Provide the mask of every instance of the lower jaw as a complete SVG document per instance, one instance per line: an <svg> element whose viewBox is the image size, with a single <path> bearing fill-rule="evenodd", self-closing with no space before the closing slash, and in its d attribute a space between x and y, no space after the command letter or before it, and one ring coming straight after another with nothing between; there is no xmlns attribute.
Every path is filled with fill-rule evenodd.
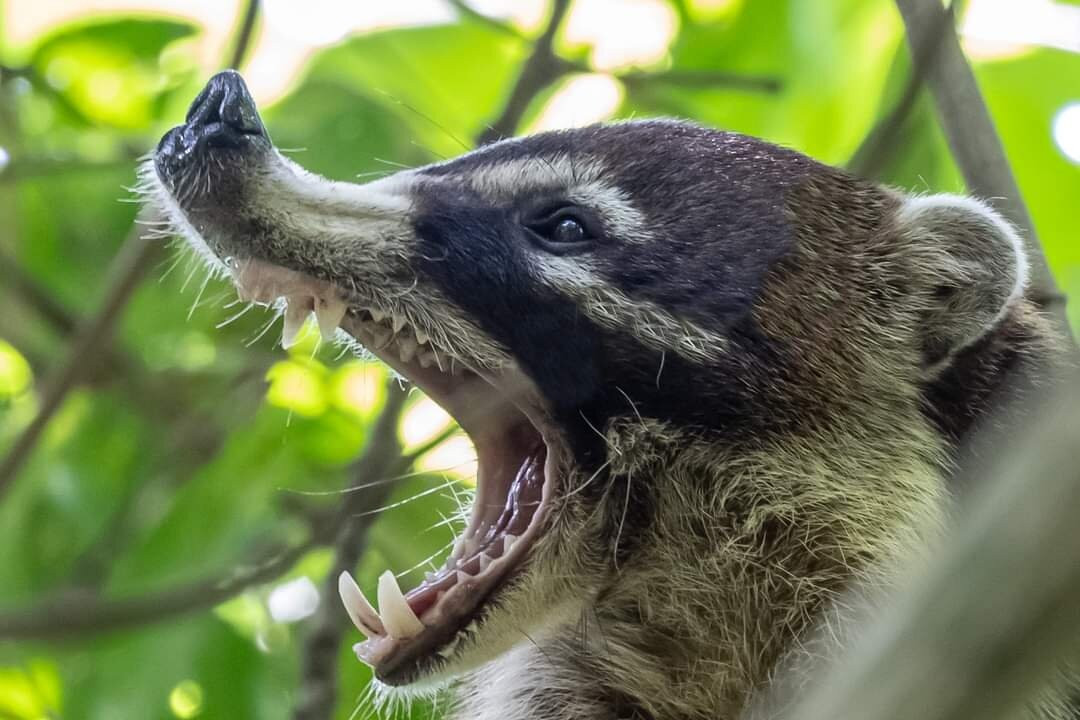
<svg viewBox="0 0 1080 720"><path fill-rule="evenodd" d="M405 595L408 604L425 628L412 637L374 637L353 646L358 658L373 668L377 678L386 685L401 686L413 684L439 672L467 637L484 623L487 612L504 589L524 571L529 550L543 532L552 488L548 445L539 430L522 411L493 410L498 422L484 421L485 428L496 424L498 432L470 430L467 418L439 396L446 393L446 375L431 368L423 369L372 348L361 324L346 322L343 327L393 369L416 384L460 422L475 444L478 457L477 494L469 524L443 567ZM490 387L488 382L475 376L459 382L475 382Z"/></svg>
<svg viewBox="0 0 1080 720"><path fill-rule="evenodd" d="M543 469L548 453L542 443L522 464L508 496L505 511L490 522L479 512L480 521L473 520L456 544L454 552L443 567L406 595L409 604L424 625L424 630L411 638L374 638L353 646L358 658L373 667L376 677L385 684L396 686L409 685L435 673L458 651L460 644L483 625L488 608L525 568L527 561L525 554L539 533L540 507L543 503Z"/></svg>

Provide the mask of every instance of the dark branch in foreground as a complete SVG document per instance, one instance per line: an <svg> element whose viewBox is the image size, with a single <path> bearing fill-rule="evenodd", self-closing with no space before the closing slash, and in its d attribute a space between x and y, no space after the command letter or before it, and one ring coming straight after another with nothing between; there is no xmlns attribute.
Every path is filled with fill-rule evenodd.
<svg viewBox="0 0 1080 720"><path fill-rule="evenodd" d="M825 676L804 684L813 690L781 718L804 720L969 720L1003 720L1024 715L1020 710L1056 681L1063 662L1076 659L1080 584L1080 466L1076 461L1080 430L1080 378L1072 376L1046 410L1031 415L1040 418L1013 447L1005 448L990 466L970 468L982 485L942 551L924 571L909 579L852 648Z"/></svg>
<svg viewBox="0 0 1080 720"><path fill-rule="evenodd" d="M964 55L955 31L949 22L949 32L944 33L935 62L927 66L926 82L934 98L941 124L953 155L970 191L992 203L1022 232L1031 265L1031 285L1039 305L1053 315L1061 332L1068 337L1070 333L1064 310L1065 298L1057 286L1038 241L1030 215L1024 202L972 70ZM948 19L946 10L939 0L895 0L906 28L909 45L916 54Z"/></svg>
<svg viewBox="0 0 1080 720"><path fill-rule="evenodd" d="M570 66L554 53L554 40L569 7L569 0L554 0L549 20L544 30L534 43L531 53L526 60L502 112L477 138L477 145L484 145L513 135L532 100L542 91L568 72Z"/></svg>
<svg viewBox="0 0 1080 720"><path fill-rule="evenodd" d="M304 643L300 685L293 717L297 720L320 720L331 717L337 701L338 658L344 634L351 625L337 596L338 577L342 572L354 570L366 546L367 534L378 515L360 513L383 505L394 488L394 483L369 484L371 478L393 477L403 471L403 465L412 463L402 457L397 428L407 395L394 379L388 383L386 404L372 429L367 449L352 473L354 481L336 511L337 534L333 541L334 561L323 583L322 602Z"/></svg>

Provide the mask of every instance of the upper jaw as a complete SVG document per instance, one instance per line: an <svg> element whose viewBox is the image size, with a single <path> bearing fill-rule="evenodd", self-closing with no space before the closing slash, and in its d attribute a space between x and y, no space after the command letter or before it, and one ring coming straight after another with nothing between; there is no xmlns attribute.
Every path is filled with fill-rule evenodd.
<svg viewBox="0 0 1080 720"><path fill-rule="evenodd" d="M480 460L477 496L470 522L445 567L405 597L392 575L380 581L381 615L373 610L347 577L342 578L343 599L358 628L371 638L357 650L386 683L409 683L443 667L468 626L493 610L484 603L502 588L527 576L530 552L551 522L552 500L566 459L560 437L535 386L498 345L462 316L447 320L456 310L433 290L401 282L400 273L409 271L409 175L362 185L331 183L312 176L275 153L264 131L258 132L245 104L251 102L237 74L216 77L196 102L186 124L165 136L153 164L177 226L192 231L192 242L207 244L231 274L243 300L284 305L284 345L290 343L309 314L314 312L327 339L337 334L339 327L439 402L473 439ZM254 237L243 213L255 216L277 236ZM311 220L301 233L287 223L298 216ZM483 642L482 628L472 639Z"/></svg>

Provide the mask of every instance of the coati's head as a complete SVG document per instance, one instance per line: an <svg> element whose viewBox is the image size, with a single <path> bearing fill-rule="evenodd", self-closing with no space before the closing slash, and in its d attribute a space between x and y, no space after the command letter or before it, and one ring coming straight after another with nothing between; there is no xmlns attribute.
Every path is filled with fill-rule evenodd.
<svg viewBox="0 0 1080 720"><path fill-rule="evenodd" d="M239 75L218 74L193 104L185 123L163 137L148 173L160 206L209 263L232 277L243 299L283 307L286 345L312 310L325 334L354 340L418 386L456 418L476 445L479 478L472 517L445 568L402 597L391 577L379 584L380 617L346 577L341 590L354 621L369 638L357 652L390 685L454 676L557 624L569 622L631 566L670 487L658 479L682 440L737 458L741 450L796 443L812 466L815 434L828 433L854 449L914 436L955 439L978 410L973 403L986 381L949 398L966 416L955 423L936 407L943 382L1023 304L1025 261L1014 231L982 203L950 197L909 198L755 139L664 119L597 126L499 142L452 160L361 185L332 182L305 171L275 151Z"/></svg>

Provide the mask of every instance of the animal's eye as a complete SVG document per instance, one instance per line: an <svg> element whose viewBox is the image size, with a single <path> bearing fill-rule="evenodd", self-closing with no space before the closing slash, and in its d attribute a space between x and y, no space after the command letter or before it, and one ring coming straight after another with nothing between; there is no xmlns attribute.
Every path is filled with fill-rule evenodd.
<svg viewBox="0 0 1080 720"><path fill-rule="evenodd" d="M553 253L564 253L584 249L596 236L589 228L594 225L580 208L564 206L525 223L533 239L544 249Z"/></svg>
<svg viewBox="0 0 1080 720"><path fill-rule="evenodd" d="M580 242L586 239L586 234L582 225L574 218L566 217L558 221L551 233L551 240L561 244L575 243Z"/></svg>

